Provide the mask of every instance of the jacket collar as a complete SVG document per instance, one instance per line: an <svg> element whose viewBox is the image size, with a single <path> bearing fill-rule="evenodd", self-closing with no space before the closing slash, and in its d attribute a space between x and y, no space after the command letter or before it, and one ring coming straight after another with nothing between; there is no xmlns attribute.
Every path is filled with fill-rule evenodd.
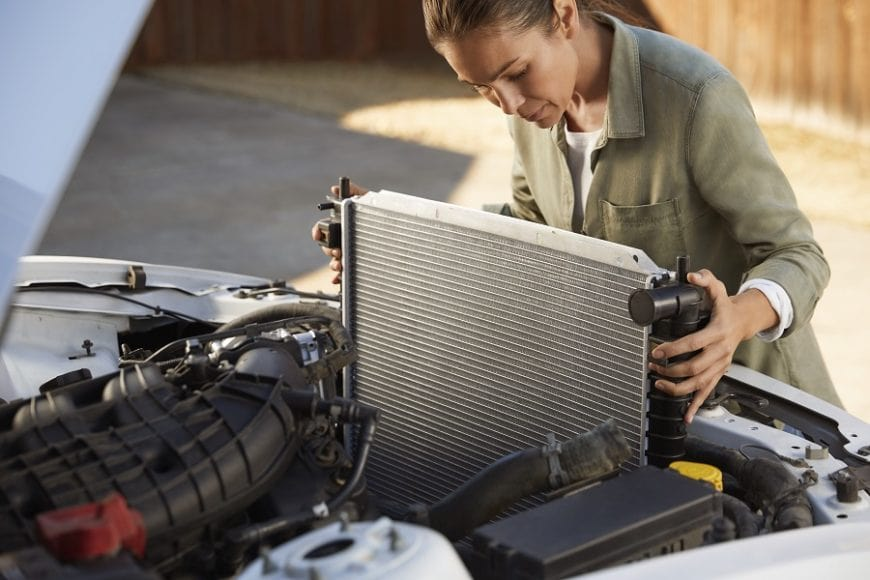
<svg viewBox="0 0 870 580"><path fill-rule="evenodd" d="M629 27L617 18L601 12L594 12L593 18L614 28L614 37L610 65L607 104L602 135L606 138L636 138L645 136L640 59L637 38ZM564 117L551 129L554 140L563 148L565 128Z"/></svg>

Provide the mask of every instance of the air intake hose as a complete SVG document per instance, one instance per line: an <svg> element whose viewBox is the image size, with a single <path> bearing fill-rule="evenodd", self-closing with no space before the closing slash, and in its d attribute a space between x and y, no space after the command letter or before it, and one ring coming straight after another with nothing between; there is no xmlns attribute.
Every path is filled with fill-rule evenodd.
<svg viewBox="0 0 870 580"><path fill-rule="evenodd" d="M498 460L484 469L451 494L428 509L428 524L452 541L460 539L477 527L489 521L519 500L528 496L600 477L617 469L621 463L631 456L631 450L615 421L611 418L594 429L561 444L561 449L533 448L515 452ZM554 477L554 466L561 471L561 477ZM419 519L426 520L425 514L417 513Z"/></svg>

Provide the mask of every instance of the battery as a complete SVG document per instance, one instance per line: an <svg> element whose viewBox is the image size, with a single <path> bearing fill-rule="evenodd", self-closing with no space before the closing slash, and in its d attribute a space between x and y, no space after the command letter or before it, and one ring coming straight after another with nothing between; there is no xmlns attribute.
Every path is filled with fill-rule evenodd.
<svg viewBox="0 0 870 580"><path fill-rule="evenodd" d="M559 578L697 547L705 542L716 518L721 517L721 496L708 484L687 478L673 471L647 466L501 520L480 527L472 533L470 549L465 554L466 564L477 580L546 580Z"/></svg>

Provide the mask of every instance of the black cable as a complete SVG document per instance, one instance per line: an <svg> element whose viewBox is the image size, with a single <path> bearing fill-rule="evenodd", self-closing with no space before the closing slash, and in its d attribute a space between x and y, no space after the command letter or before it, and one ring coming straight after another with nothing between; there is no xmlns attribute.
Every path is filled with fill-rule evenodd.
<svg viewBox="0 0 870 580"><path fill-rule="evenodd" d="M247 290L241 289L239 292L242 298L253 297L270 294L293 295L303 298L319 299L338 302L342 297L337 294L329 294L318 292L310 292L300 291L290 287L271 287L269 288L259 288L251 290Z"/></svg>
<svg viewBox="0 0 870 580"><path fill-rule="evenodd" d="M755 449L767 452L777 459L795 467L802 468L810 468L810 466L804 458L793 458L785 456L768 447L758 444L742 444L739 449L740 453L746 457L751 458L749 454L745 452L745 449Z"/></svg>
<svg viewBox="0 0 870 580"><path fill-rule="evenodd" d="M128 302L153 311L157 315L164 314L168 316L184 322L192 322L210 325L213 323L183 313L148 304L111 291L92 288L73 286L35 286L33 287L17 287L16 292L71 292L93 294L109 297Z"/></svg>
<svg viewBox="0 0 870 580"><path fill-rule="evenodd" d="M166 344L141 362L152 362L160 360L160 357L167 353L175 353L180 347L184 347L188 341L196 340L203 344L206 342L248 334L255 330L259 333L288 326L290 322L302 329L302 324L319 323L329 324L333 322L330 318L315 315L311 316L301 316L263 322L232 328L228 328L227 323L213 332L195 336L180 338Z"/></svg>

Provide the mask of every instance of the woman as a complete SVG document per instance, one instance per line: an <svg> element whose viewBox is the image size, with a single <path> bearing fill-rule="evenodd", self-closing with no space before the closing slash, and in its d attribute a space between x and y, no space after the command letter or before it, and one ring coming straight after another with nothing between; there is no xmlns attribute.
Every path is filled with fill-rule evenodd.
<svg viewBox="0 0 870 580"><path fill-rule="evenodd" d="M689 360L666 368L650 362L650 368L664 377L655 386L672 395L694 394L684 419L689 422L733 360L839 404L808 320L828 280L830 271L805 216L798 210L792 190L766 145L744 91L730 74L710 56L667 35L631 26L595 8L603 4L580 0L422 0L428 40L465 83L510 116L509 126L515 145L512 202L498 209L501 213L641 248L658 264L670 267L678 255L688 254L700 270L689 275L690 282L706 289L713 305L711 320L703 330L653 349L654 360L701 351Z"/></svg>

